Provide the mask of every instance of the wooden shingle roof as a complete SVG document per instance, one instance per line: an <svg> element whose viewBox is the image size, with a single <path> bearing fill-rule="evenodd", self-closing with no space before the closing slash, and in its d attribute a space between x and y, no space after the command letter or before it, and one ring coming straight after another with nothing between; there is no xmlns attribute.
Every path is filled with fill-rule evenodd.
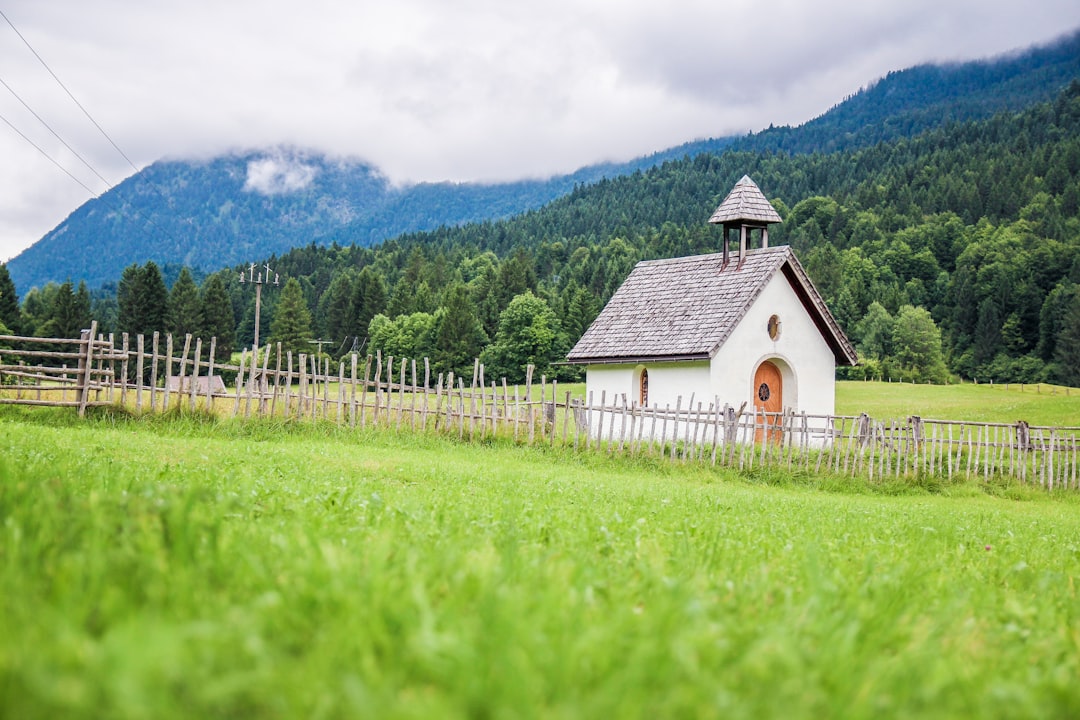
<svg viewBox="0 0 1080 720"><path fill-rule="evenodd" d="M741 266L731 261L724 267L722 253L639 262L568 355L567 362L581 364L708 359L713 357L738 324L769 281L778 272L783 272L834 353L838 364L855 365L856 353L809 279L789 246L750 250Z"/></svg>
<svg viewBox="0 0 1080 720"><path fill-rule="evenodd" d="M735 224L742 222L757 224L779 223L783 221L753 180L745 174L736 184L710 218L709 222L715 224Z"/></svg>

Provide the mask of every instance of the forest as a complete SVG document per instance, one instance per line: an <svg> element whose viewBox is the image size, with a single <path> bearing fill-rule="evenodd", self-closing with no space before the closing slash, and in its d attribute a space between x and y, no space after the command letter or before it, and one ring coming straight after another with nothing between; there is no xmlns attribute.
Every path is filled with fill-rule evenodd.
<svg viewBox="0 0 1080 720"><path fill-rule="evenodd" d="M260 333L304 352L324 351L337 356L353 351L431 358L439 368L470 376L474 356L486 363L488 375L517 379L529 362L550 375L573 380L578 369L558 364L638 260L718 251L721 235L705 221L741 175L750 174L785 220L771 231L772 244L790 243L859 352L861 365L845 371L851 377L888 377L940 383L953 378L1080 385L1080 82L1074 80L1055 100L982 120L952 122L916 135L837 152L793 154L782 150L725 150L672 160L647 170L579 187L546 206L514 218L407 234L371 247L355 244L309 245L263 259L283 281L264 291ZM155 329L217 336L223 353L253 341L254 288L239 282L240 266L206 275L150 263L129 265L117 286L96 290L55 283L33 289L19 302L5 268L0 265L0 322L9 329L42 336L70 330L91 313L108 332L144 332Z"/></svg>

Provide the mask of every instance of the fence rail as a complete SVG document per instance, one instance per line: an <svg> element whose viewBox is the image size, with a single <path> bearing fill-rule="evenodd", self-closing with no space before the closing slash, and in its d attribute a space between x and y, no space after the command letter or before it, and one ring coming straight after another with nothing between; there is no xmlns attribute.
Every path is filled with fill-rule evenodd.
<svg viewBox="0 0 1080 720"><path fill-rule="evenodd" d="M122 405L143 413L199 409L235 417L265 416L330 421L351 427L379 426L425 432L435 430L473 439L499 435L530 444L563 445L577 450L661 457L674 462L695 462L749 470L758 467L859 476L875 480L916 476L927 477L1010 478L1048 488L1080 489L1080 428L927 419L915 416L896 420L877 420L865 415L852 416L773 413L721 403L721 398L678 400L675 407L639 406L625 396L576 399L542 376L537 383L530 366L524 385L508 385L505 379L485 383L483 366L475 361L470 381L450 373L433 375L429 361L352 355L333 367L328 359L282 351L279 346L243 349L238 365L214 363L215 338L204 355L204 342L187 334L180 345L171 335L115 339L96 335L96 322L78 341L0 335L0 404L75 407L81 415L91 406ZM229 391L223 378L233 378Z"/></svg>

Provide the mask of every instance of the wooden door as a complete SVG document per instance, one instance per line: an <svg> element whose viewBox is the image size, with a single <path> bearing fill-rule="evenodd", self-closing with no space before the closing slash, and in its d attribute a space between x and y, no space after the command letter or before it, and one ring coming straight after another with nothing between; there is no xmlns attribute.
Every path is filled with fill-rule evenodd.
<svg viewBox="0 0 1080 720"><path fill-rule="evenodd" d="M783 409L782 392L782 378L779 368L773 363L766 361L761 364L755 373L754 386L754 402L758 420L762 425L762 429L757 430L755 437L758 443L766 439L775 442L781 442L781 414Z"/></svg>

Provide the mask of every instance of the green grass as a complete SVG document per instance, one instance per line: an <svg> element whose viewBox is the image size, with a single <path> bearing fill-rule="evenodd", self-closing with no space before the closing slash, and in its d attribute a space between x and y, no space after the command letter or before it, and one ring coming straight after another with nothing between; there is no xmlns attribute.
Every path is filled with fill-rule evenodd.
<svg viewBox="0 0 1080 720"><path fill-rule="evenodd" d="M69 412L0 410L0 717L411 717L713 717L717 718L1080 717L1080 498L971 484L942 487L939 496L840 479L726 473L659 462L516 447L509 443L460 444L434 436L352 431L290 422L225 422L173 416L134 422L111 412L77 423Z"/></svg>
<svg viewBox="0 0 1080 720"><path fill-rule="evenodd" d="M972 384L936 386L873 382L841 381L837 383L836 408L837 414L854 415L865 412L875 419L904 418L915 414L927 419L962 420L1011 423L1023 420L1032 425L1067 427L1080 427L1080 389L1045 385L1004 385Z"/></svg>

